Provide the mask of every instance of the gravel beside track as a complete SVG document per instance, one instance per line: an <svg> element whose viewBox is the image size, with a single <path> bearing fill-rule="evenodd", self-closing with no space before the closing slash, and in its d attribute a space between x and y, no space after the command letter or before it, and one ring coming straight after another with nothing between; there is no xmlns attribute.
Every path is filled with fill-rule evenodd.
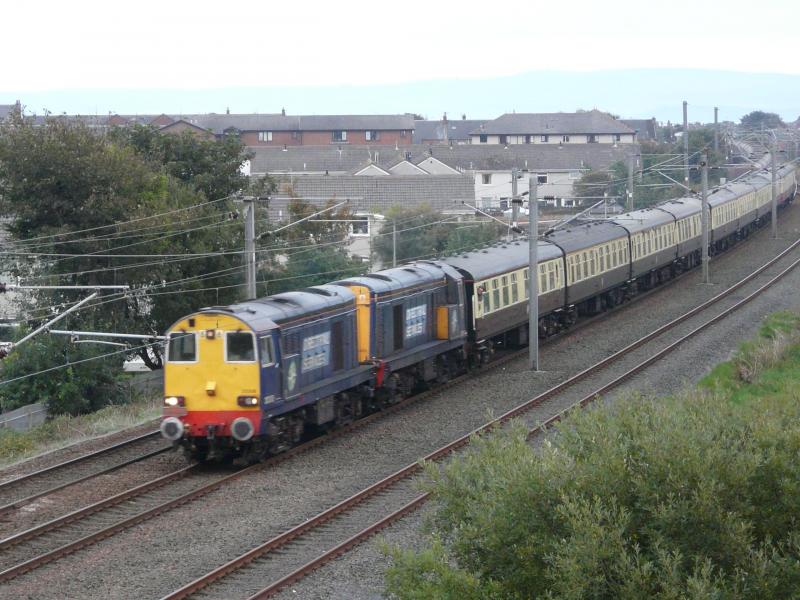
<svg viewBox="0 0 800 600"><path fill-rule="evenodd" d="M0 483L42 469L82 456L91 452L106 448L157 429L158 421L150 421L132 428L102 435L88 439L77 441L67 446L49 451L42 454L7 465L0 468Z"/></svg>
<svg viewBox="0 0 800 600"><path fill-rule="evenodd" d="M534 375L525 371L525 360L519 360L371 424L349 436L331 441L298 460L289 460L152 521L4 585L3 594L24 598L158 598L234 557L483 423L489 410L497 414L537 394L567 376L609 354L721 291L800 237L800 210L791 207L781 215L782 240L769 240L769 228L758 233L755 240L711 262L713 286L699 285L698 271L619 312L553 342L542 350L542 373ZM800 283L800 274L796 271L757 300L685 345L684 351L658 363L626 385L640 387L648 381L661 392L684 385L727 356L738 341L753 334L764 314L783 308L800 308L800 301L794 293ZM294 598L380 598L385 560L369 542L317 572L281 595ZM386 531L386 540L409 547L419 543L417 528L421 515L412 515ZM593 386L594 380L570 395L531 411L529 421L543 420ZM705 313L680 326L676 332L650 344L661 347L709 315ZM734 296L743 296L791 261L788 257ZM648 353L646 349L629 360L637 362Z"/></svg>

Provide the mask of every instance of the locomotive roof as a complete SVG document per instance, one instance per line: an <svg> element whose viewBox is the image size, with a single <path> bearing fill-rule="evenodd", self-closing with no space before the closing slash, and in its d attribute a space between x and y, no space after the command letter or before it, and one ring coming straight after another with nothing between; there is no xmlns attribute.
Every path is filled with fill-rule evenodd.
<svg viewBox="0 0 800 600"><path fill-rule="evenodd" d="M329 284L310 287L299 291L287 292L223 307L212 307L204 308L199 312L224 312L232 314L244 322L255 331L262 331L306 315L342 308L353 307L355 296L348 288Z"/></svg>
<svg viewBox="0 0 800 600"><path fill-rule="evenodd" d="M621 238L627 237L626 231L612 220L606 221L597 221L585 223L565 229L557 230L547 235L546 239L557 245L568 253L578 250L584 250L592 246Z"/></svg>
<svg viewBox="0 0 800 600"><path fill-rule="evenodd" d="M335 286L356 285L367 287L372 293L382 294L423 285L433 284L444 279L445 274L443 268L435 263L426 261L427 262L416 262L371 273L366 274L362 276L349 278L335 282Z"/></svg>
<svg viewBox="0 0 800 600"><path fill-rule="evenodd" d="M528 265L529 257L529 247L527 239L510 242L472 251L441 259L444 262L469 274L473 280L480 280L522 268ZM537 250L539 263L561 257L562 253L559 248L545 240L539 240Z"/></svg>

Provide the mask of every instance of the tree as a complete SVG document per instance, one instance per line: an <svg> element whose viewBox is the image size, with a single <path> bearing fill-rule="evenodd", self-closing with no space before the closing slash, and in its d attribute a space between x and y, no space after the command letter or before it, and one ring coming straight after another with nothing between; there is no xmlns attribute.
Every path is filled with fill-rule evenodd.
<svg viewBox="0 0 800 600"><path fill-rule="evenodd" d="M394 564L387 573L387 590L394 598L558 598L562 599L795 598L800 594L800 531L797 524L797 507L800 500L800 465L795 455L800 432L800 409L792 394L780 394L744 405L710 394L688 393L669 398L630 397L571 414L538 450L528 444L523 426L475 440L472 449L444 466L425 465L435 506L429 523L433 539L421 552L390 549Z"/></svg>
<svg viewBox="0 0 800 600"><path fill-rule="evenodd" d="M622 205L626 205L627 191L627 166L621 162L617 161L606 170L600 171L590 170L584 173L574 185L574 196L582 200L581 204L588 207L606 198L614 199Z"/></svg>
<svg viewBox="0 0 800 600"><path fill-rule="evenodd" d="M346 246L349 240L350 222L354 216L348 207L344 206L319 218L298 222L325 208L330 208L339 203L333 198L322 208L298 197L290 190L291 200L288 207L289 216L288 223L299 222L275 235L267 235L268 244L272 249L262 261L262 265L257 279L265 283L258 286L259 292L274 294L329 282L364 272L367 268L360 260L353 258L347 253Z"/></svg>
<svg viewBox="0 0 800 600"><path fill-rule="evenodd" d="M122 397L121 389L123 354L97 359L99 355L111 352L108 346L73 345L66 337L40 335L25 343L2 360L3 380L11 382L0 386L0 410L6 411L35 402L44 402L50 414L82 414L96 410ZM29 377L29 375L67 364L72 364L41 376Z"/></svg>
<svg viewBox="0 0 800 600"><path fill-rule="evenodd" d="M109 136L112 141L131 148L150 163L160 165L167 174L190 185L195 189L203 193L208 200L222 198L247 186L247 177L241 173L240 168L244 161L252 158L253 154L246 151L237 135L225 135L220 139L203 139L186 130L177 135L161 133L151 126L136 125L129 127L118 127L111 130Z"/></svg>
<svg viewBox="0 0 800 600"><path fill-rule="evenodd" d="M756 110L744 115L741 119L741 124L743 128L754 130L769 129L773 129L785 127L785 124L778 114Z"/></svg>
<svg viewBox="0 0 800 600"><path fill-rule="evenodd" d="M373 251L382 265L391 266L395 250L397 263L423 258L431 258L436 256L474 249L488 242L496 240L508 230L496 222L486 223L461 223L453 216L448 217L425 205L413 208L392 207L386 213L381 232L373 244ZM395 244L393 232L395 226L397 231Z"/></svg>
<svg viewBox="0 0 800 600"><path fill-rule="evenodd" d="M14 249L0 258L5 271L20 276L26 283L76 285L130 285L131 292L96 302L71 319L81 329L158 334L180 316L206 305L234 302L240 294L243 236L232 201L208 202L208 196L227 195L242 183L238 167L244 154L234 159L231 141L212 142L175 138L142 129L150 146L120 134L100 135L79 123L51 117L41 126L20 117L0 126L0 207L11 220L8 228L14 239ZM30 295L27 306L31 322L40 322L52 307L63 307L87 295L85 291L43 291ZM36 398L25 393L21 383L20 397Z"/></svg>

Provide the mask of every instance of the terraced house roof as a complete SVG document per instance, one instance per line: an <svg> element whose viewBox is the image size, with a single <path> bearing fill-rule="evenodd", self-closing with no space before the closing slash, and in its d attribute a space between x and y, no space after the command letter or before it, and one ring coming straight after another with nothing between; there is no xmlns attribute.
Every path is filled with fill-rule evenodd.
<svg viewBox="0 0 800 600"><path fill-rule="evenodd" d="M489 121L482 126L472 130L471 135L487 134L503 135L550 134L557 135L580 134L633 134L634 130L607 114L597 110L573 113L507 113L492 121Z"/></svg>

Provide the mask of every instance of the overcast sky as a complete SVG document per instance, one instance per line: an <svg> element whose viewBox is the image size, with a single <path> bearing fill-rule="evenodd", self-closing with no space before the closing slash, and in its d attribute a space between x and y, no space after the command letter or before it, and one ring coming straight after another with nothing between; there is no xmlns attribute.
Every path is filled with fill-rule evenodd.
<svg viewBox="0 0 800 600"><path fill-rule="evenodd" d="M376 84L449 78L482 78L540 70L584 70L661 67L700 68L795 74L800 73L796 27L800 19L800 2L793 0L726 1L682 0L533 1L495 0L488 2L417 0L394 1L302 0L273 2L165 1L38 1L34 3L15 1L2 4L0 93L9 97L29 91L90 88L214 88L232 86Z"/></svg>

